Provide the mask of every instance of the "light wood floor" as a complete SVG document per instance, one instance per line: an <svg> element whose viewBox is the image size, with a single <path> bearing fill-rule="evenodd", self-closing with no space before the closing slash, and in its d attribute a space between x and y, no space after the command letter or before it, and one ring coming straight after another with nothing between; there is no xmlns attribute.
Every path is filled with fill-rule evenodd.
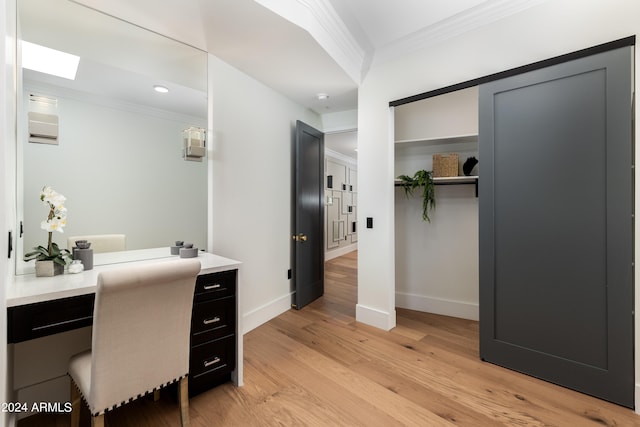
<svg viewBox="0 0 640 427"><path fill-rule="evenodd" d="M326 295L300 311L290 310L245 335L245 386L240 388L227 384L190 399L191 426L196 427L227 426L561 426L640 426L640 418L630 410L480 361L478 355L478 322L398 309L396 329L386 332L355 322L357 252L326 262ZM179 426L178 406L166 393L159 403L144 398L108 414L107 427ZM53 427L68 425L68 415L33 416L20 423L20 427Z"/></svg>

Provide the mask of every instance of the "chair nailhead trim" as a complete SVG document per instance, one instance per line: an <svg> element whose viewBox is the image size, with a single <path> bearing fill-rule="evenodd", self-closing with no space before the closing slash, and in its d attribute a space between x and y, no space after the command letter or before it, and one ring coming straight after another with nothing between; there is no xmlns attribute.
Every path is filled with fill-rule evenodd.
<svg viewBox="0 0 640 427"><path fill-rule="evenodd" d="M188 374L185 374L166 383L140 394L136 397L130 397L127 401L123 401L119 404L114 404L113 406L91 414L95 417L102 415L109 411L114 410L119 407L131 402L137 399L147 395L167 386L176 383L184 378L188 377ZM78 391L82 398L88 406L88 402L84 395L75 382L72 377L68 374L71 378L71 380L75 387Z"/></svg>

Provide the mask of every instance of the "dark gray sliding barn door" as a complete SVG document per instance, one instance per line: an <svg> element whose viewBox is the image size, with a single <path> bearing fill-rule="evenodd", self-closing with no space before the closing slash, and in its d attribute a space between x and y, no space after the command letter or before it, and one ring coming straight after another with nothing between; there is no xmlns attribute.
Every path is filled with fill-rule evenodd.
<svg viewBox="0 0 640 427"><path fill-rule="evenodd" d="M634 405L633 304L633 240L632 47L625 47L489 83L480 86L480 321L480 353L484 360L629 407Z"/></svg>

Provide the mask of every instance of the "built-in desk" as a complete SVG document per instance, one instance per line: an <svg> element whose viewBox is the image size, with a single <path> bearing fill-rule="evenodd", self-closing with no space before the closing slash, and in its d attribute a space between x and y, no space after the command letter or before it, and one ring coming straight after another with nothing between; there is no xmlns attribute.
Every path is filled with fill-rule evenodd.
<svg viewBox="0 0 640 427"><path fill-rule="evenodd" d="M15 275L13 282L9 283L6 290L6 307L13 307L27 304L50 301L56 299L71 297L95 293L97 281L97 277L100 272L119 268L125 265L159 262L171 262L179 259L179 257L170 255L169 247L96 254L94 258L94 269L75 274L67 273L52 277L37 277L33 274ZM241 262L204 252L200 252L198 258L201 263L201 274L237 269L241 264Z"/></svg>
<svg viewBox="0 0 640 427"><path fill-rule="evenodd" d="M49 345L55 341L55 335L92 325L94 297L99 273L129 265L136 265L160 262L176 262L181 258L170 255L169 247L163 248L119 252L108 254L96 254L96 260L102 265L95 265L93 269L76 274L67 273L52 277L37 277L33 274L15 276L13 281L8 284L6 292L8 343L18 345L45 342ZM235 343L234 351L228 353L233 355L235 368L231 374L231 378L236 385L242 385L242 367L243 353L240 303L237 282L237 271L241 263L237 261L201 251L198 257L201 264L194 304L194 318L201 315L201 300L227 298L227 302L232 301L235 309L228 312L235 314L235 319L230 319L228 328L212 338L223 338ZM219 277L226 290L224 294L210 293L203 298L200 288L203 284L217 282ZM201 345L202 338L198 338L197 344ZM54 379L60 373L52 373ZM192 341L194 328L192 324Z"/></svg>

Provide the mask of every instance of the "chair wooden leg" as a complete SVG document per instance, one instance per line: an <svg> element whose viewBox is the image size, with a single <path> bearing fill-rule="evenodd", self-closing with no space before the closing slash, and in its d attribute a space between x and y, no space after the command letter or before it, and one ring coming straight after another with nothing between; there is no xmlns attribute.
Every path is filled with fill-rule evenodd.
<svg viewBox="0 0 640 427"><path fill-rule="evenodd" d="M92 416L92 427L104 427L105 424L104 419L104 414L97 416Z"/></svg>
<svg viewBox="0 0 640 427"><path fill-rule="evenodd" d="M181 427L190 427L189 411L188 382L188 377L185 377L180 380L179 385L179 402L181 422Z"/></svg>
<svg viewBox="0 0 640 427"><path fill-rule="evenodd" d="M71 401L72 405L71 418L71 424L70 422L71 427L79 427L80 416L81 408L82 401L81 396L73 380L71 380Z"/></svg>

